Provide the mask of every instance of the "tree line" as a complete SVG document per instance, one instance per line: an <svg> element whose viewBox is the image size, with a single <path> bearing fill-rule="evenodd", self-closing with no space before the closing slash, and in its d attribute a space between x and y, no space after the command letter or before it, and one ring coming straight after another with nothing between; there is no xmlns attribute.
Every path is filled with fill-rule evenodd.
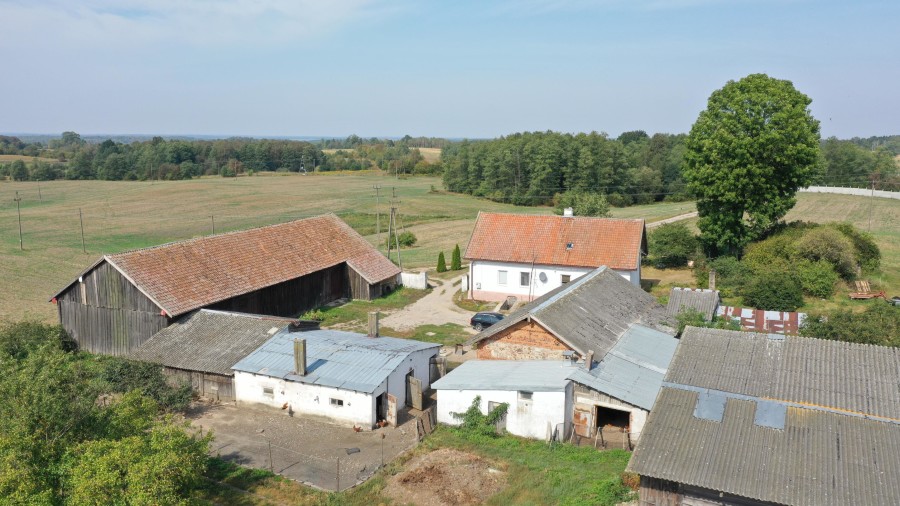
<svg viewBox="0 0 900 506"><path fill-rule="evenodd" d="M366 145L377 145L382 144L390 147L402 145L412 148L443 148L451 144L450 140L442 138L428 137L413 137L408 135L396 140L392 139L371 137L366 139L353 134L344 139L323 139L317 143L320 148L325 149L354 149Z"/></svg>

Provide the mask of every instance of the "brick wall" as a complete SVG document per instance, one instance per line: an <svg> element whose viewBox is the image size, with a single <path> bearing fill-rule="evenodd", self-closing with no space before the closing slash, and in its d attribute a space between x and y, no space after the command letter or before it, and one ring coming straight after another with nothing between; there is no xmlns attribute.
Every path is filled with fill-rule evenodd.
<svg viewBox="0 0 900 506"><path fill-rule="evenodd" d="M563 360L563 352L571 349L555 337L541 326L534 322L523 321L485 340L478 343L477 354L478 359L487 360Z"/></svg>

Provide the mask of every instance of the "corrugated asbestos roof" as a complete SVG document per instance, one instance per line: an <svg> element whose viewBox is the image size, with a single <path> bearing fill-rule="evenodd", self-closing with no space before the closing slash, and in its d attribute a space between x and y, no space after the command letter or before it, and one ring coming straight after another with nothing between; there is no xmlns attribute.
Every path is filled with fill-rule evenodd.
<svg viewBox="0 0 900 506"><path fill-rule="evenodd" d="M547 216L480 212L465 254L465 259L585 267L596 267L606 265L614 269L629 270L638 269L641 252L647 253L644 219L615 219L584 217Z"/></svg>
<svg viewBox="0 0 900 506"><path fill-rule="evenodd" d="M186 315L168 327L160 331L127 356L132 359L156 363L173 368L219 374L229 376L233 374L231 367L265 342L276 332L288 325L293 320L289 319L210 310L203 309Z"/></svg>
<svg viewBox="0 0 900 506"><path fill-rule="evenodd" d="M631 325L635 323L670 334L675 332L668 326L673 325L673 320L655 298L610 269L601 267L582 276L573 281L554 290L525 305L503 320L475 336L469 343L474 343L487 339L528 318L532 319L582 355L593 349L597 360L602 359Z"/></svg>
<svg viewBox="0 0 900 506"><path fill-rule="evenodd" d="M371 394L412 352L434 349L436 354L441 345L412 340L386 337L370 338L361 334L331 330L314 330L298 332L291 332L285 329L280 331L245 358L234 365L233 370L279 378L302 383L320 385ZM307 374L303 377L294 373L294 339L307 339Z"/></svg>
<svg viewBox="0 0 900 506"><path fill-rule="evenodd" d="M568 382L568 376L577 368L567 361L511 361L491 360L481 361L475 360L465 362L442 378L432 384L432 388L439 390L482 390L551 391L564 391Z"/></svg>
<svg viewBox="0 0 900 506"><path fill-rule="evenodd" d="M707 289L696 289L673 287L670 293L667 308L668 313L674 317L686 309L694 309L702 313L704 317L707 321L711 321L716 312L720 302L719 292Z"/></svg>
<svg viewBox="0 0 900 506"><path fill-rule="evenodd" d="M900 504L900 357L900 349L799 337L707 329L688 328L684 334L628 469L643 475L682 483L763 501L795 505ZM717 416L701 404L703 399L722 399L725 408Z"/></svg>
<svg viewBox="0 0 900 506"><path fill-rule="evenodd" d="M116 267L144 293L172 317L224 300L306 275L345 262L370 283L377 283L399 274L400 270L350 227L332 214L270 226L183 241L107 256L102 259ZM71 283L56 295L68 289Z"/></svg>
<svg viewBox="0 0 900 506"><path fill-rule="evenodd" d="M652 408L677 345L678 341L674 336L638 325L632 325L616 344L590 372L583 368L578 368L570 375L569 379L633 405L648 410Z"/></svg>

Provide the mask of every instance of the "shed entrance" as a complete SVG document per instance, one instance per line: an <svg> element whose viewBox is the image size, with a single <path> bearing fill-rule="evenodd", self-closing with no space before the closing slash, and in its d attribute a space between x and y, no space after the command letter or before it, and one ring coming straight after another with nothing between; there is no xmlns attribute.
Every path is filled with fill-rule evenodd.
<svg viewBox="0 0 900 506"><path fill-rule="evenodd" d="M609 448L629 448L630 412L596 405L595 410L596 429L604 447Z"/></svg>

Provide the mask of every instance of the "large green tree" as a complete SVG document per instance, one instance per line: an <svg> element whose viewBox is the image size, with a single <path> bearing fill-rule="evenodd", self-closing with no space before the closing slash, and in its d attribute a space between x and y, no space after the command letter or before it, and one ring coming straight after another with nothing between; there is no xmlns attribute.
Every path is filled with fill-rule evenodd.
<svg viewBox="0 0 900 506"><path fill-rule="evenodd" d="M810 98L795 89L790 81L775 79L763 74L754 74L737 81L731 81L710 96L706 110L702 111L692 128L687 142L685 177L696 197L702 241L712 253L738 254L747 243L770 229L794 206L796 190L811 184L819 169L819 123L809 111Z"/></svg>

